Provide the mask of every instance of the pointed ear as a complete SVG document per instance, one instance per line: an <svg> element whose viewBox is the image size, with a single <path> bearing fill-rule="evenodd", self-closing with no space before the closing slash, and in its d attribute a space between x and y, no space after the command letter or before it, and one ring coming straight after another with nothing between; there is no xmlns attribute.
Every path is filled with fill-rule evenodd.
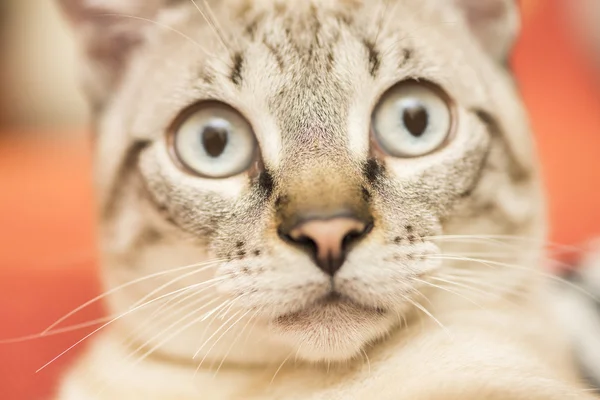
<svg viewBox="0 0 600 400"><path fill-rule="evenodd" d="M463 13L471 31L478 40L485 51L492 57L499 62L506 62L519 32L520 22L517 0L453 0L457 6Z"/></svg>
<svg viewBox="0 0 600 400"><path fill-rule="evenodd" d="M78 43L80 51L83 57L82 63L83 81L84 88L94 107L101 106L110 92L120 80L129 59L132 51L144 41L146 30L153 26L140 19L154 19L167 0L57 0L75 31L75 38Z"/></svg>

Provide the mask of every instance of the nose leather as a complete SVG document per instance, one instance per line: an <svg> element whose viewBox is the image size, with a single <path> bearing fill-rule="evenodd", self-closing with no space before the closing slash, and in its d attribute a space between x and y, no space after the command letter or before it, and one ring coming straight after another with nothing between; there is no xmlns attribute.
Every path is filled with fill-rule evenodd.
<svg viewBox="0 0 600 400"><path fill-rule="evenodd" d="M368 224L356 218L343 216L337 217L305 220L291 229L287 235L290 240L301 245L311 253L318 267L328 274L332 276L339 270L343 263L345 258L346 249L349 244L365 235L368 229Z"/></svg>

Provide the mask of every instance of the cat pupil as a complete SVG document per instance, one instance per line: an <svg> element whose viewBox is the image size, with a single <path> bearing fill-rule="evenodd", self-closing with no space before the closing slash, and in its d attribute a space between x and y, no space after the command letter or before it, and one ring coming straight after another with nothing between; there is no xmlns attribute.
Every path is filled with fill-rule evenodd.
<svg viewBox="0 0 600 400"><path fill-rule="evenodd" d="M406 108L403 113L403 122L408 131L415 137L419 137L423 135L427 128L428 124L428 114L426 109L421 105L413 105Z"/></svg>
<svg viewBox="0 0 600 400"><path fill-rule="evenodd" d="M213 126L205 126L201 134L202 136L202 143L208 155L215 158L220 156L223 153L228 142L228 130L222 127Z"/></svg>

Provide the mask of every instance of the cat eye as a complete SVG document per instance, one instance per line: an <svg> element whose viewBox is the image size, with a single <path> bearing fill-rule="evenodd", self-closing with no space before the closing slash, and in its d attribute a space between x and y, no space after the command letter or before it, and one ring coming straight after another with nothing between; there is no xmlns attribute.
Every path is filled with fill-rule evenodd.
<svg viewBox="0 0 600 400"><path fill-rule="evenodd" d="M410 81L398 84L390 89L383 95L372 116L372 131L379 146L387 153L396 157L416 157L428 154L442 147L449 138L453 125L453 113L449 97L436 86L432 84L423 82Z"/></svg>
<svg viewBox="0 0 600 400"><path fill-rule="evenodd" d="M231 107L222 103L210 101L198 104L187 110L179 117L169 133L169 145L172 155L183 167L200 176L210 178L224 178L239 174L251 166L255 158L257 146L253 131L247 120L237 111Z"/></svg>

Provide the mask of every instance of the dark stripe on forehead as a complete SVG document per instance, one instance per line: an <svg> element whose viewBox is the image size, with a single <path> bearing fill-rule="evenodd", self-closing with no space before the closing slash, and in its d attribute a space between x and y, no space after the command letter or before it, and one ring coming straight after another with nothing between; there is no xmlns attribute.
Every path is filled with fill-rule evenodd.
<svg viewBox="0 0 600 400"><path fill-rule="evenodd" d="M269 51L276 61L281 72L282 71L283 71L285 67L284 62L284 58L282 55L282 49L281 49L270 43L267 37L263 37L263 43L265 46Z"/></svg>
<svg viewBox="0 0 600 400"><path fill-rule="evenodd" d="M402 51L403 56L401 61L400 64L400 68L404 67L410 60L413 56L413 50L409 48L404 48Z"/></svg>
<svg viewBox="0 0 600 400"><path fill-rule="evenodd" d="M375 78L380 67L381 63L380 55L379 51L375 48L375 43L370 40L365 38L362 42L366 49L368 55L369 71L370 75Z"/></svg>
<svg viewBox="0 0 600 400"><path fill-rule="evenodd" d="M230 74L230 79L236 86L240 86L242 82L242 70L244 62L243 56L241 52L236 52L233 56L232 64L232 68Z"/></svg>

